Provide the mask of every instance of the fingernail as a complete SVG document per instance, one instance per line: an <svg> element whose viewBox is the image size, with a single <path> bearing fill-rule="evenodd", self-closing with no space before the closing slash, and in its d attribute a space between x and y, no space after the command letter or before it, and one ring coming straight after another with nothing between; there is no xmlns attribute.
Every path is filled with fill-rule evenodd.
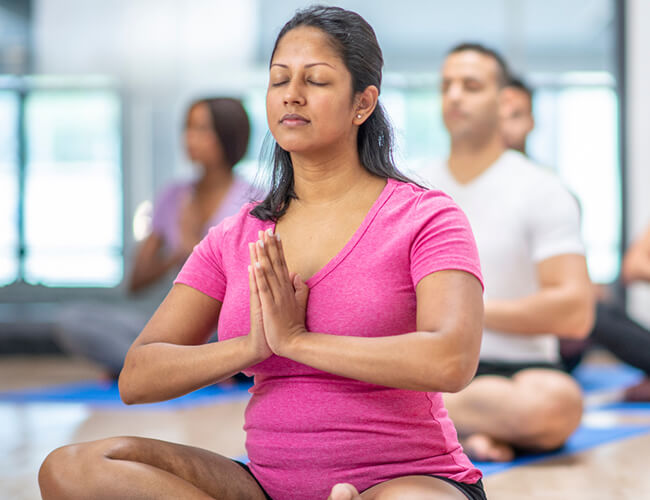
<svg viewBox="0 0 650 500"><path fill-rule="evenodd" d="M280 234L278 233L276 233L276 239L277 241L281 241Z"/></svg>
<svg viewBox="0 0 650 500"><path fill-rule="evenodd" d="M264 244L263 240L258 240L258 242L257 242L259 247L262 248L264 248Z"/></svg>
<svg viewBox="0 0 650 500"><path fill-rule="evenodd" d="M248 271L249 273L252 272L252 266L250 265L248 265Z"/></svg>
<svg viewBox="0 0 650 500"><path fill-rule="evenodd" d="M267 233L269 236L273 236L273 228L269 228L267 231Z"/></svg>
<svg viewBox="0 0 650 500"><path fill-rule="evenodd" d="M261 265L258 261L257 263L256 261L255 266L257 269L261 269Z"/></svg>

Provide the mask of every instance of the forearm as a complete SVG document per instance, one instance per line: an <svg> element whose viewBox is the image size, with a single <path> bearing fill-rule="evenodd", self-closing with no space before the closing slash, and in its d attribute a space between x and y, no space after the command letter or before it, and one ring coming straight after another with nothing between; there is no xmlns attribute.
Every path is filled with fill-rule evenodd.
<svg viewBox="0 0 650 500"><path fill-rule="evenodd" d="M623 262L622 271L622 276L624 283L629 284L636 282L650 282L650 254L643 254L641 255L634 255L626 256Z"/></svg>
<svg viewBox="0 0 650 500"><path fill-rule="evenodd" d="M485 328L492 330L508 333L536 335L552 333L562 337L573 338L584 338L592 328L594 319L594 304L593 291L587 287L579 290L544 289L535 294L517 299L505 300L487 300L485 306Z"/></svg>
<svg viewBox="0 0 650 500"><path fill-rule="evenodd" d="M280 355L329 373L374 384L409 390L440 392L456 392L463 388L471 379L476 370L480 340L476 340L476 346L465 346L455 343L435 332L424 332L420 331L401 335L369 338L344 336L307 332L295 337Z"/></svg>
<svg viewBox="0 0 650 500"><path fill-rule="evenodd" d="M157 257L153 258L145 264L143 263L135 267L131 275L128 288L130 292L137 292L157 281L171 270L181 265L182 261L177 254L165 257Z"/></svg>
<svg viewBox="0 0 650 500"><path fill-rule="evenodd" d="M160 342L156 342L132 347L126 357L124 367L120 375L119 384L121 399L128 404L155 402L171 399L225 379L261 361L250 346L247 335L223 341L197 345L180 345Z"/></svg>

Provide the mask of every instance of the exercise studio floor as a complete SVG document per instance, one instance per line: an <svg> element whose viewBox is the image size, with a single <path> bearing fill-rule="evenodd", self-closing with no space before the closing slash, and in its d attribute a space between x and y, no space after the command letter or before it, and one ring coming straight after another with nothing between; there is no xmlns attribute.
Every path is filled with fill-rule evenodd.
<svg viewBox="0 0 650 500"><path fill-rule="evenodd" d="M118 435L135 435L158 438L207 448L231 457L244 457L243 413L247 400L246 388L208 388L173 402L133 407L120 405L115 385L101 381L101 372L88 363L61 357L0 358L0 500L34 500L40 498L36 477L39 465L49 451L63 444ZM585 391L587 408L581 427L565 448L553 454L523 457L510 464L480 464L485 474L486 489L491 500L549 499L596 500L650 499L650 404L619 404L621 388L639 378L640 373L599 356L592 356L578 376Z"/></svg>

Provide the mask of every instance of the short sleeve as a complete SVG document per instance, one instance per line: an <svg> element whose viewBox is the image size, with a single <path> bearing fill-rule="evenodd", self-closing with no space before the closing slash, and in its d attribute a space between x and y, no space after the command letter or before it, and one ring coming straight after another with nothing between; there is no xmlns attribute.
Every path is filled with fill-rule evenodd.
<svg viewBox="0 0 650 500"><path fill-rule="evenodd" d="M194 249L183 266L174 282L187 285L219 301L223 302L226 290L227 277L224 271L222 256L222 250L224 243L224 221L209 230L207 234Z"/></svg>
<svg viewBox="0 0 650 500"><path fill-rule="evenodd" d="M580 209L577 199L559 182L549 182L556 179L549 179L548 184L541 189L539 185L535 195L530 201L533 205L529 211L529 221L528 234L533 262L540 262L548 258L565 254L577 254L584 255L584 247L581 237L580 222Z"/></svg>
<svg viewBox="0 0 650 500"><path fill-rule="evenodd" d="M474 237L468 220L464 213L453 200L440 191L431 190L423 192L415 208L411 223L415 230L413 241L411 247L411 274L414 287L424 277L435 272L445 270L459 270L467 272L473 275L483 284L478 252Z"/></svg>

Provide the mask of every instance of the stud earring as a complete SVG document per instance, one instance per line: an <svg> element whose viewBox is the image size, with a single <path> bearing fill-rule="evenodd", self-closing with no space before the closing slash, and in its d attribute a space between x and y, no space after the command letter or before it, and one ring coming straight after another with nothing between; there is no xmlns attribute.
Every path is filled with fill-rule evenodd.
<svg viewBox="0 0 650 500"><path fill-rule="evenodd" d="M362 115L361 114L357 114L356 117L357 119L361 119L362 117Z"/></svg>

